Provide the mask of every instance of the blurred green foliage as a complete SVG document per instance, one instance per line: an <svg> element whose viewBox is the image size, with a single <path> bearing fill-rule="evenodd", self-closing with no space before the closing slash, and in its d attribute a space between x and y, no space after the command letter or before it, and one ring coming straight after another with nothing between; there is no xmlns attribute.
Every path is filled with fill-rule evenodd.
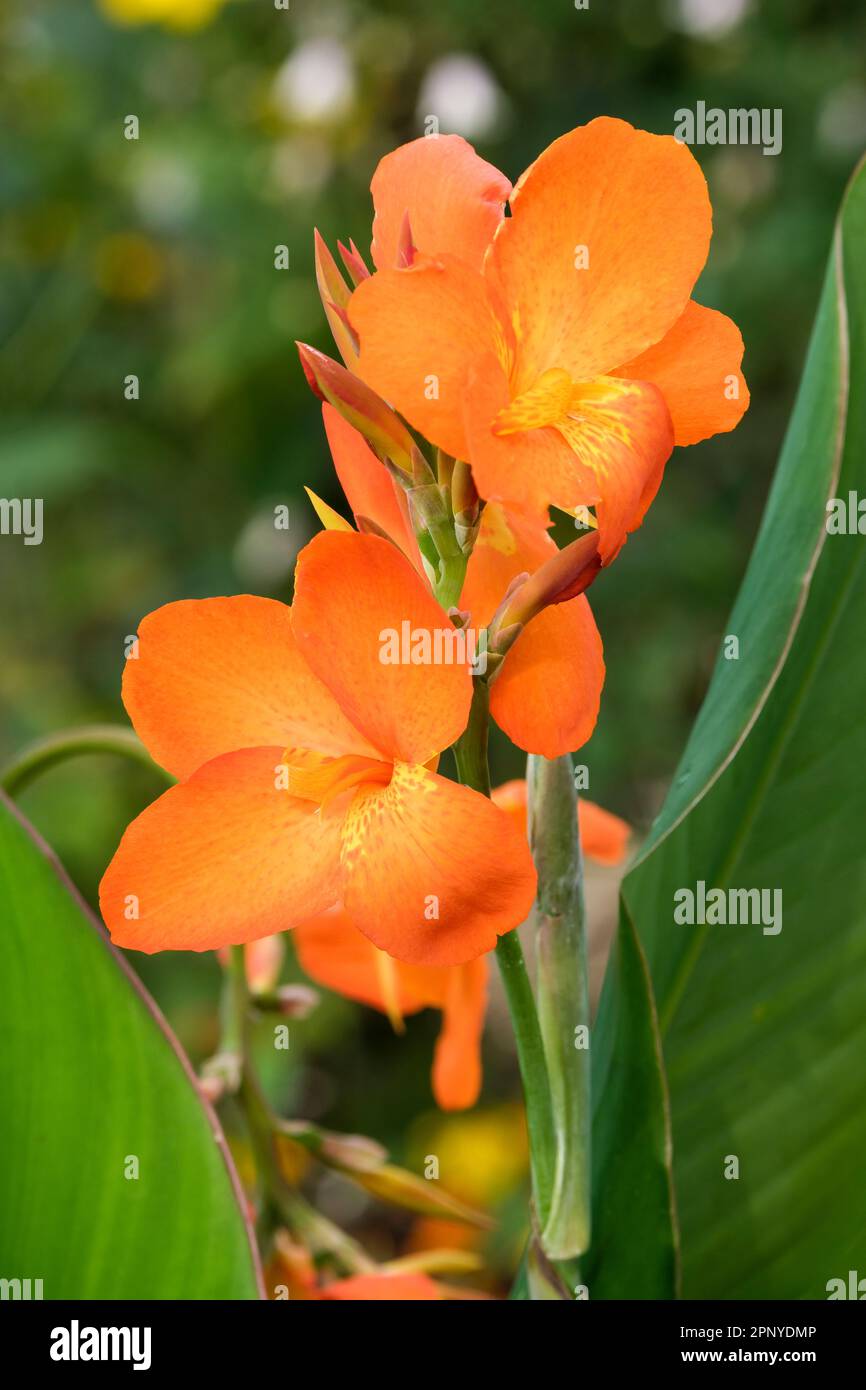
<svg viewBox="0 0 866 1390"><path fill-rule="evenodd" d="M586 752L593 797L645 827L657 805L702 695L756 528L798 377L839 197L866 140L866 10L858 0L591 0L586 10L566 1L293 0L287 12L268 0L63 0L8 0L2 15L0 189L2 206L0 495L45 498L45 539L39 547L0 537L2 758L39 734L89 720L125 720L118 696L125 638L148 610L176 598L249 591L289 598L293 556L315 528L302 483L340 507L316 402L307 390L292 340L332 350L312 275L312 228L369 246L369 178L382 152L422 132L425 114L466 135L513 179L558 134L603 112L670 133L679 107L781 107L784 145L776 158L754 147L697 148L715 207L715 241L696 295L741 325L753 406L737 432L675 454L648 520L591 595L607 649L608 681L598 730ZM296 1078L295 1100L327 1115L328 1123L363 1126L400 1149L410 1119L429 1104L426 1071L436 1021L422 1018L397 1045L383 1020L333 1000L308 1025L313 1065ZM90 897L125 824L160 788L146 773L96 758L50 773L22 802ZM142 968L197 1057L213 1044L214 963L165 957ZM490 1095L507 1095L513 1079L493 1036ZM495 779L520 773L521 757L496 741ZM162 12L191 27L119 21ZM271 524L276 503L291 507L289 536ZM289 247L290 269L274 269L275 246ZM139 377L140 399L125 399L124 378ZM139 139L124 139L124 119L138 116Z"/></svg>

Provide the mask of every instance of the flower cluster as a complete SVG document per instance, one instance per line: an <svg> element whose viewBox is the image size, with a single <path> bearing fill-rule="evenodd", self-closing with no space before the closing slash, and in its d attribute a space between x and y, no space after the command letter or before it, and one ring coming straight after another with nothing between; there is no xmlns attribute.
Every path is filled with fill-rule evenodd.
<svg viewBox="0 0 866 1390"><path fill-rule="evenodd" d="M602 644L585 592L642 522L673 448L733 427L748 405L739 332L730 320L690 298L710 246L711 214L704 177L686 146L603 117L556 140L514 185L456 136L425 136L384 157L373 178L372 272L353 243L339 248L346 274L317 237L317 282L343 364L300 344L303 370L323 404L325 432L354 524L312 497L323 528L298 556L292 606L250 595L171 603L145 618L123 679L123 700L142 743L178 782L130 825L102 881L100 906L115 942L137 950L208 949L253 942L293 928L301 965L314 980L386 1012L394 1020L429 1005L444 1014L434 1065L434 1093L445 1108L473 1104L480 1084L479 1047L486 998L486 953L530 914L536 887L521 783L488 795L439 773L439 758L463 738L480 688L494 720L518 748L550 759L579 749L593 733L604 679ZM423 652L441 650L435 639L469 629L480 635L484 661L382 660L383 633L409 631ZM610 863L623 855L627 826L584 801L580 813L585 852ZM574 518L576 538L560 549L551 537L551 507Z"/></svg>

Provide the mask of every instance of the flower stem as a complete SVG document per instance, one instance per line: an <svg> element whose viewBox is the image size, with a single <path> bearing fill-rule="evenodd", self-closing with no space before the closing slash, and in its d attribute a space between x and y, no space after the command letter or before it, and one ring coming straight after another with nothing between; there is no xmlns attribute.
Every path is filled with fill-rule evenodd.
<svg viewBox="0 0 866 1390"><path fill-rule="evenodd" d="M141 741L130 729L112 725L91 725L64 731L35 741L18 754L0 773L0 787L9 796L18 796L38 775L66 759L86 754L111 753L120 754L158 771L168 779L168 775L154 763Z"/></svg>
<svg viewBox="0 0 866 1390"><path fill-rule="evenodd" d="M538 1010L550 1085L556 1154L550 1210L540 1236L543 1249L550 1258L558 1261L579 1255L588 1248L590 1237L590 1080L588 977L582 864L572 763L567 755L552 761L530 754L527 771L530 840L538 874L536 926Z"/></svg>
<svg viewBox="0 0 866 1390"><path fill-rule="evenodd" d="M314 1209L300 1193L290 1186L281 1169L278 1147L280 1123L269 1106L256 1071L252 1055L251 1002L246 976L244 946L233 946L230 950L221 1050L239 1049L241 1056L241 1077L238 1095L247 1125L266 1204L315 1255L329 1255L351 1273L370 1272L377 1266L354 1239Z"/></svg>
<svg viewBox="0 0 866 1390"><path fill-rule="evenodd" d="M500 936L495 950L513 1027L525 1100L535 1206L539 1225L544 1228L549 1216L554 1173L554 1143L550 1092L541 1033L532 990L517 928ZM491 795L488 760L489 690L486 681L476 679L468 725L453 749L460 783L487 796Z"/></svg>

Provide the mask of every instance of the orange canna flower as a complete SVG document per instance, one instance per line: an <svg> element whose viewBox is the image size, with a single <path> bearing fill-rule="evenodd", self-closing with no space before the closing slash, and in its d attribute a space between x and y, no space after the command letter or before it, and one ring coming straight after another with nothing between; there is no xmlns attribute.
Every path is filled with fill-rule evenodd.
<svg viewBox="0 0 866 1390"><path fill-rule="evenodd" d="M433 1095L442 1110L465 1110L476 1103L481 1089L481 1042L487 1003L488 963L484 956L462 965L447 968L405 964L382 953L365 937L345 910L334 909L297 924L293 935L299 962L305 973L322 986L387 1014L396 1027L402 1027L402 1018L429 1006L442 1010L443 1023L434 1054L432 1082ZM587 800L579 801L580 838L586 857L609 866L624 859L631 827L625 821ZM527 836L527 793L524 779L514 779L493 790L492 801L509 816L522 838Z"/></svg>
<svg viewBox="0 0 866 1390"><path fill-rule="evenodd" d="M490 713L512 742L524 750L552 758L579 748L591 737L597 719L605 671L601 639L585 594L550 606L528 623L507 655L490 688ZM490 502L483 511L479 533L469 560L459 607L470 613L470 627L477 632L489 623L510 583L520 574L534 571L558 551L543 522ZM393 539L423 577L423 565L406 507L405 494L362 438L330 404L323 405L324 424L336 471L359 527L370 522Z"/></svg>
<svg viewBox="0 0 866 1390"><path fill-rule="evenodd" d="M140 626L138 654L125 665L122 697L137 732L156 761L181 780L131 823L102 880L99 904L115 943L148 952L164 949L206 950L272 935L340 902L373 944L405 961L425 965L456 965L475 959L526 917L534 895L535 873L525 839L506 815L486 798L435 773L436 760L467 725L472 676L464 664L382 664L382 633L407 623L431 644L447 622L431 594L395 546L378 536L323 531L299 554L293 607L252 595L172 603L149 615Z"/></svg>
<svg viewBox="0 0 866 1390"><path fill-rule="evenodd" d="M384 157L371 183L376 212L372 253L377 272L359 282L343 307L343 322L352 336L353 369L426 437L449 454L469 461L481 495L542 516L550 504L573 513L578 507L596 507L602 563L608 563L641 521L657 490L671 449L735 427L749 403L741 371L742 337L730 319L691 300L691 291L707 257L711 234L711 209L703 173L688 148L670 136L653 135L603 116L560 137L539 156L510 192L508 182L457 136L422 137ZM509 190L511 216L502 215Z"/></svg>

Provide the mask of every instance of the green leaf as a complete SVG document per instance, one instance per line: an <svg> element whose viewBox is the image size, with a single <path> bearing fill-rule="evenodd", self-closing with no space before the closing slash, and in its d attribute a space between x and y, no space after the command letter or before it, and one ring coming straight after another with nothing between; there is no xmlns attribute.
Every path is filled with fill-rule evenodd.
<svg viewBox="0 0 866 1390"><path fill-rule="evenodd" d="M4 1173L0 1189L0 1276L42 1280L45 1299L253 1299L258 1297L258 1267L236 1177L216 1118L200 1099L190 1067L156 1007L27 824L3 797L0 803L0 1139Z"/></svg>
<svg viewBox="0 0 866 1390"><path fill-rule="evenodd" d="M866 1205L863 1198L866 1128L862 1075L866 1043L866 888L862 836L866 813L866 647L865 537L826 534L827 499L866 490L866 171L861 166L845 197L801 388L753 556L726 632L739 639L739 659L720 661L673 787L637 865L624 882L623 901L646 947L659 1008L670 1087L677 1199L682 1235L684 1296L694 1298L824 1298L828 1280L866 1267ZM782 890L782 931L766 935L761 925L685 926L674 923L674 893L703 881L709 887ZM739 1162L739 1178L724 1177L729 1155Z"/></svg>
<svg viewBox="0 0 866 1390"><path fill-rule="evenodd" d="M623 909L605 980L603 996L592 1038L593 1144L592 1157L593 1219L591 1249L581 1264L581 1277L592 1299L667 1299L675 1297L678 1277L676 1217L672 1187L669 1110L660 1039L646 958L628 913Z"/></svg>

